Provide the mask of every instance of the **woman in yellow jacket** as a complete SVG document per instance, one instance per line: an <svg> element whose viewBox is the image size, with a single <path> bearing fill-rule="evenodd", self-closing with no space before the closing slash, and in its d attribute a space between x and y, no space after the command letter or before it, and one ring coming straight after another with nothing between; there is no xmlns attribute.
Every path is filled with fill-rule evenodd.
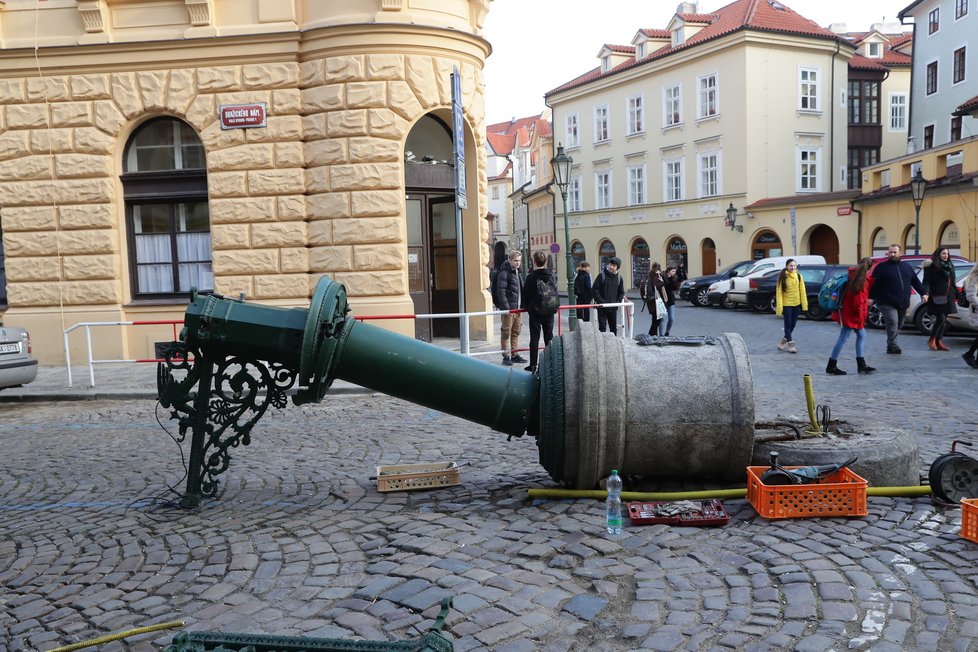
<svg viewBox="0 0 978 652"><path fill-rule="evenodd" d="M807 299L807 294L804 281L801 275L797 270L797 262L793 259L789 259L779 276L776 288L776 315L783 315L784 329L784 335L778 345L778 350L798 353L792 335L800 313L808 310Z"/></svg>

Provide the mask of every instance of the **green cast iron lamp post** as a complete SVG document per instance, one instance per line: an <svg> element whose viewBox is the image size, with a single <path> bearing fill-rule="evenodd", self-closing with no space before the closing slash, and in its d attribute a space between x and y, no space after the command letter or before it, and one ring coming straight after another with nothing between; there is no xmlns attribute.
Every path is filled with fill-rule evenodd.
<svg viewBox="0 0 978 652"><path fill-rule="evenodd" d="M565 154L563 146L558 144L557 152L551 161L555 181L559 188L562 197L565 241L567 286L568 305L577 305L573 280L573 262L570 245L569 226L567 210L567 189L569 181L570 171L573 161L571 157ZM568 330L575 331L577 324L576 309L568 309Z"/></svg>
<svg viewBox="0 0 978 652"><path fill-rule="evenodd" d="M914 254L919 256L920 244L920 238L919 234L920 224L920 210L923 200L926 188L926 181L922 174L921 170L918 168L914 176L910 182L910 186L912 198L915 208L915 233Z"/></svg>

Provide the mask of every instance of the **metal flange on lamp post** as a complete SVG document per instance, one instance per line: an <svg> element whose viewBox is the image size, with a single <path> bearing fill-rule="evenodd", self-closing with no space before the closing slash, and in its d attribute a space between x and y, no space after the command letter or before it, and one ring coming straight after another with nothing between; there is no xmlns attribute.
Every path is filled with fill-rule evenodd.
<svg viewBox="0 0 978 652"><path fill-rule="evenodd" d="M753 387L745 343L736 333L712 337L660 338L660 346L639 347L590 327L556 336L541 357L539 375L493 364L358 321L350 316L345 288L324 276L318 282L309 309L266 306L215 295L192 294L178 342L172 344L158 368L159 401L179 423L179 440L191 439L186 489L180 504L190 508L218 495L219 476L229 469L231 450L251 443L252 428L270 407L285 408L290 389L296 406L321 401L336 378L471 421L511 436L536 436L540 462L555 481L590 489L614 467L625 474L642 475L739 477L750 460L753 444Z"/></svg>

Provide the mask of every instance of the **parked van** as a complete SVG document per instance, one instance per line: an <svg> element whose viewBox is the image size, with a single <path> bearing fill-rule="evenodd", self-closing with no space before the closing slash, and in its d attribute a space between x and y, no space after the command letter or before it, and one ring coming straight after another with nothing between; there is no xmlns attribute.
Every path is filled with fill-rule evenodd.
<svg viewBox="0 0 978 652"><path fill-rule="evenodd" d="M760 277L767 273L774 271L779 271L784 268L788 260L794 260L800 265L826 264L822 255L797 255L795 256L779 256L764 258L756 261L754 265L742 274L727 281L721 281L716 288L717 293L723 292L722 282L728 284L721 306L729 307L747 306L747 293L750 288L750 279ZM715 291L711 287L711 292Z"/></svg>

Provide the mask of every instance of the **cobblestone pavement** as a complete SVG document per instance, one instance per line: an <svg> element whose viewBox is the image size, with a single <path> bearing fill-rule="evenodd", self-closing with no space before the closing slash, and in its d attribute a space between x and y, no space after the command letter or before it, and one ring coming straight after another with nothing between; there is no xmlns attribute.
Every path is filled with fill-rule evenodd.
<svg viewBox="0 0 978 652"><path fill-rule="evenodd" d="M62 388L65 370L45 369L35 388L17 389L0 408L0 649L41 650L152 623L185 618L188 629L388 640L417 639L433 621L442 595L455 599L447 628L457 650L529 651L534 650L978 650L978 546L959 537L960 511L937 509L928 498L871 498L867 518L765 521L743 500L726 500L731 522L719 529L629 526L616 538L603 534L603 505L596 501L529 500L526 488L554 486L538 463L535 443L529 438L512 439L440 412L351 388L316 405L270 412L255 428L252 445L234 451L221 496L196 510L173 508L168 484L182 489L181 451L158 422L173 434L175 427L149 397L156 377L148 366L98 372L100 400L53 400L92 397L91 388ZM682 306L672 334L741 332L750 347L758 419L805 414L801 375L812 372L818 401L832 404L834 416L868 418L906 427L918 439L926 465L956 437L974 438L977 376L958 356L969 340L953 339L951 353L931 353L923 337L905 334L903 356L884 356L882 333L870 332L868 360L881 370L872 376L827 377L822 371L836 332L832 323L801 322L796 333L800 354L778 353L779 321L772 316ZM379 494L371 479L376 465L437 460L464 461L461 487L425 492ZM101 646L101 650L159 650L173 635L163 633ZM854 368L851 342L840 367Z"/></svg>

